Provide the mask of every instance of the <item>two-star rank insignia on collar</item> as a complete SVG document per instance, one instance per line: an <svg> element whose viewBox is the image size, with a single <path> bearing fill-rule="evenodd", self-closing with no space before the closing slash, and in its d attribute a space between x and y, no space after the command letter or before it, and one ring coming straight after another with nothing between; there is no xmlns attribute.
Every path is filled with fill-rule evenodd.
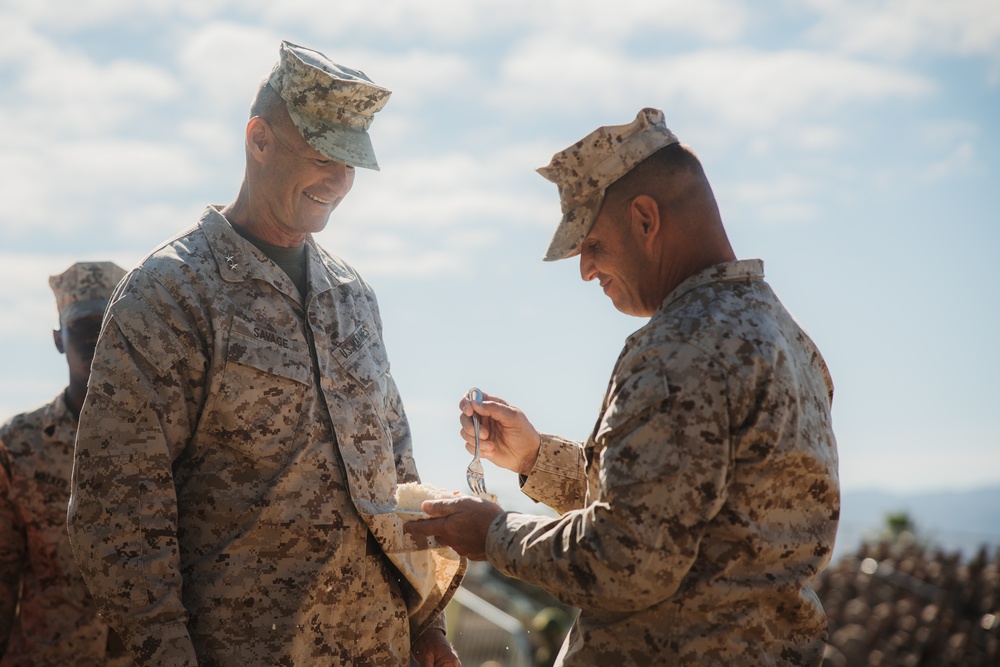
<svg viewBox="0 0 1000 667"><path fill-rule="evenodd" d="M231 270L235 270L238 265L234 260L234 255L230 254L224 258L228 265Z"/></svg>

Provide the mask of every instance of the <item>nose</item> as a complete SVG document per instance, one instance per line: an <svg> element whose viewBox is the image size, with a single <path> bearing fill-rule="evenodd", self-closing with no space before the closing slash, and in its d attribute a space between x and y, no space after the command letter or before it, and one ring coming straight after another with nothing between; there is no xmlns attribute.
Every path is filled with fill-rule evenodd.
<svg viewBox="0 0 1000 667"><path fill-rule="evenodd" d="M327 184L330 188L338 197L342 198L346 196L353 186L355 175L355 167L338 162L333 162L328 165L326 178Z"/></svg>
<svg viewBox="0 0 1000 667"><path fill-rule="evenodd" d="M597 272L591 252L584 246L580 254L580 271L582 280L586 281L590 281L597 277Z"/></svg>

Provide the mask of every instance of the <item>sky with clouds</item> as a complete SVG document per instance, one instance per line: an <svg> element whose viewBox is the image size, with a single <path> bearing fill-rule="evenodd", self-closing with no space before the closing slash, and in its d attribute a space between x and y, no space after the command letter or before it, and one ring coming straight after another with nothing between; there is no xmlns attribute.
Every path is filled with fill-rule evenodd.
<svg viewBox="0 0 1000 667"><path fill-rule="evenodd" d="M66 366L50 341L57 314L46 278L78 260L113 260L129 269L159 242L195 222L206 204L232 201L243 173L243 130L253 89L275 62L282 38L317 49L394 91L371 131L382 172L359 171L355 188L317 239L356 267L378 290L392 367L410 414L423 478L442 487L463 488L467 457L458 439L457 401L473 384L521 406L540 429L583 440L590 431L623 339L644 322L617 313L595 284L581 282L576 261L540 262L560 212L556 190L533 170L599 125L627 123L645 105L663 109L670 127L703 158L738 256L763 258L769 283L822 348L837 385L834 412L845 489L965 489L1000 482L1000 354L996 343L1000 312L993 266L1000 243L1000 6L995 0L746 0L550 0L381 0L377 5L296 0L0 0L0 306L0 419L52 398L66 382ZM516 478L487 464L490 488L516 505Z"/></svg>

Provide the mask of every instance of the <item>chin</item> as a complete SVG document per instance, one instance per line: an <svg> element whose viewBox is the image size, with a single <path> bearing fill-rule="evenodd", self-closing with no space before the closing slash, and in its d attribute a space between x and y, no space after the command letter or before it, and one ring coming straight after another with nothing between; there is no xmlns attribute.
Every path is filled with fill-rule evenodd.
<svg viewBox="0 0 1000 667"><path fill-rule="evenodd" d="M329 223L329 213L324 218L316 218L304 220L301 223L300 227L305 233L314 234L323 231Z"/></svg>
<svg viewBox="0 0 1000 667"><path fill-rule="evenodd" d="M648 317L652 314L644 311L629 304L622 304L614 303L615 308L620 312L628 316L643 317Z"/></svg>

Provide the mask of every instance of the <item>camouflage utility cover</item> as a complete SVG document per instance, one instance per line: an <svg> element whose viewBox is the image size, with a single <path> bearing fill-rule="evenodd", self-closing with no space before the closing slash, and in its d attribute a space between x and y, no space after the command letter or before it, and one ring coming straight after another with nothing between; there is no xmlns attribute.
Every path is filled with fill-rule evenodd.
<svg viewBox="0 0 1000 667"><path fill-rule="evenodd" d="M302 135L312 147L333 160L358 167L379 170L376 158L368 130L375 114L385 106L391 94L389 90L375 84L362 72L335 63L320 52L285 41L280 46L279 59L268 78L269 83L285 101L290 117Z"/></svg>
<svg viewBox="0 0 1000 667"><path fill-rule="evenodd" d="M582 611L562 650L561 665L819 665L827 627L824 612L809 583L830 559L840 513L836 446L831 424L832 383L821 354L764 281L760 259L718 264L679 284L645 326L630 337L616 365L596 427L585 445L545 435L537 464L523 486L523 492L563 513L557 519L512 513L503 514L492 523L486 548L490 562L504 573L535 584Z"/></svg>
<svg viewBox="0 0 1000 667"><path fill-rule="evenodd" d="M675 134L666 126L663 111L644 107L630 124L599 127L581 140L554 155L548 165L537 169L538 173L557 185L563 214L544 257L547 262L579 255L582 242L593 226L602 206L607 188L655 152L679 141Z"/></svg>
<svg viewBox="0 0 1000 667"><path fill-rule="evenodd" d="M304 302L289 278L210 207L197 225L160 247L123 281L111 303L96 354L78 438L69 519L75 555L100 606L141 665L406 665L412 640L434 623L459 583L466 563L452 551L413 541L392 511L396 483L418 480L407 419L388 364L375 295L350 267L307 240L308 293Z"/></svg>
<svg viewBox="0 0 1000 667"><path fill-rule="evenodd" d="M126 274L122 268L111 262L77 262L62 273L49 277L49 284L55 295L61 326L76 319L88 315L103 314L109 299L119 281Z"/></svg>
<svg viewBox="0 0 1000 667"><path fill-rule="evenodd" d="M70 665L93 667L109 665L106 654L109 627L98 614L97 608L74 561L66 526L66 510L70 495L70 479L77 422L60 394L53 402L12 418L0 428L0 667L63 667Z"/></svg>

